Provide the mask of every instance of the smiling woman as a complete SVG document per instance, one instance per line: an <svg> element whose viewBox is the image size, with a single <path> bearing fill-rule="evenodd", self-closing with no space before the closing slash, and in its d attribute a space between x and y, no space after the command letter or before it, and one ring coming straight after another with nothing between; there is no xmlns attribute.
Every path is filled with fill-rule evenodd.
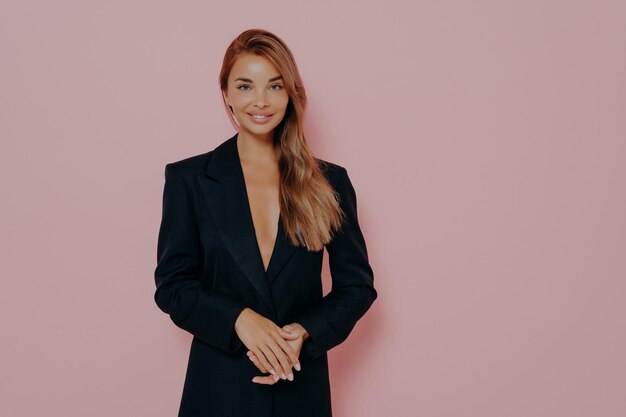
<svg viewBox="0 0 626 417"><path fill-rule="evenodd" d="M242 32L227 48L219 78L224 105L237 133L210 151L166 164L162 219L158 237L155 302L177 326L193 335L178 417L205 416L252 417L332 417L327 351L343 342L377 297L364 238L358 220L355 190L345 167L313 156L301 127L307 96L291 52L279 37L260 28ZM333 289L323 297L321 278L324 247L328 254Z"/></svg>

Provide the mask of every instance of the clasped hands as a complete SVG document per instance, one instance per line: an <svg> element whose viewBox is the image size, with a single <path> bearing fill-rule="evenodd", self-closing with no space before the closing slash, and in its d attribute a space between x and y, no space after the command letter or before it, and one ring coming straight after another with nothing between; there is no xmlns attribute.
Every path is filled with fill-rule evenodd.
<svg viewBox="0 0 626 417"><path fill-rule="evenodd" d="M238 336L245 346L249 348L247 354L249 358L260 371L271 375L253 377L252 382L273 385L280 379L293 380L292 367L299 371L301 370L299 359L300 350L304 341L310 334L298 323L291 323L279 328L274 322L259 314L250 308L245 308L238 317L235 324L235 330Z"/></svg>

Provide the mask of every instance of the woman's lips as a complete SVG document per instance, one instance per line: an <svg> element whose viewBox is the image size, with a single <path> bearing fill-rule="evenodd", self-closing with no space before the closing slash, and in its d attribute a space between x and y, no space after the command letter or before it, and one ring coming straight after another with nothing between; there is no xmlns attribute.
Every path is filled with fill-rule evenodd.
<svg viewBox="0 0 626 417"><path fill-rule="evenodd" d="M247 113L247 114L253 122L257 123L258 124L264 124L266 123L272 118L273 114L271 115L266 116L262 117L255 117L251 114Z"/></svg>

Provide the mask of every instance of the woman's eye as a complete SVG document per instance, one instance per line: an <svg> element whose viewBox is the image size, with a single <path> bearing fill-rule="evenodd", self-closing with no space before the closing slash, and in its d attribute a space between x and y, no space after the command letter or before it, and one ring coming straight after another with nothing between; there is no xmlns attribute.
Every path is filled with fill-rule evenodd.
<svg viewBox="0 0 626 417"><path fill-rule="evenodd" d="M249 90L251 86L243 84L236 87L237 89L242 90ZM283 88L283 86L279 84L274 84L270 87L275 90L279 90Z"/></svg>

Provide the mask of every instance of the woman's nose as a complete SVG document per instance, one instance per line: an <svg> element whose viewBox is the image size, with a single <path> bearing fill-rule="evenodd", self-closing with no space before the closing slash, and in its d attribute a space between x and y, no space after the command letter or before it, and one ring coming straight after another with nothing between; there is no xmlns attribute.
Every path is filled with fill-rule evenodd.
<svg viewBox="0 0 626 417"><path fill-rule="evenodd" d="M262 107L267 105L267 94L265 90L258 92L257 93L255 97L255 102L257 105Z"/></svg>

